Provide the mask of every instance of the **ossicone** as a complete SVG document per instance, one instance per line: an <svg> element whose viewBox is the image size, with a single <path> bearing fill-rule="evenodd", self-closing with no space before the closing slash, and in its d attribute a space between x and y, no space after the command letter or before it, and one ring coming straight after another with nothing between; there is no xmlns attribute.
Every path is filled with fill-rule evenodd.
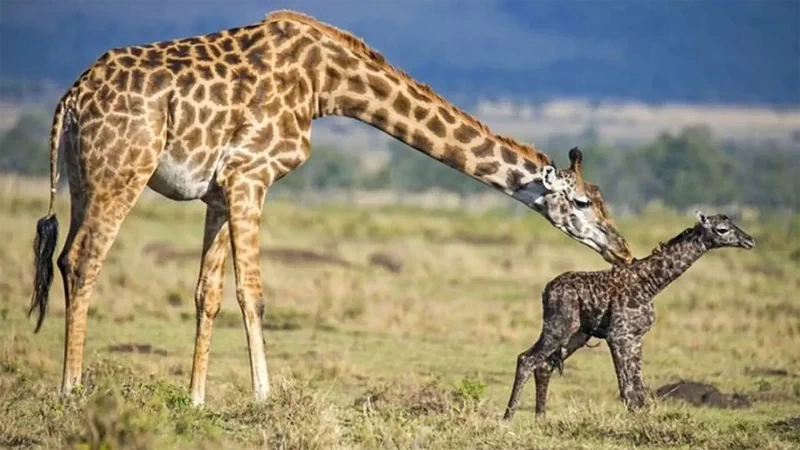
<svg viewBox="0 0 800 450"><path fill-rule="evenodd" d="M570 170L580 174L582 170L582 162L583 156L581 152L578 147L573 147L569 152L570 166Z"/></svg>

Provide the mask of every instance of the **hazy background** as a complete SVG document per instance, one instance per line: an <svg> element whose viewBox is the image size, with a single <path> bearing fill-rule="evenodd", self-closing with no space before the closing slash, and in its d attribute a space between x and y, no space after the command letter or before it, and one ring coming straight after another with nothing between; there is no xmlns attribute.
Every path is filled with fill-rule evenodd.
<svg viewBox="0 0 800 450"><path fill-rule="evenodd" d="M364 1L359 0L229 2L224 0L178 1L0 0L0 171L34 175L47 173L46 137L55 100L97 56L112 47L178 38L256 22L271 10L293 8L357 34L396 64L499 131L532 142L563 163L567 149L577 145L585 150L590 178L599 183L619 211L634 211L655 200L680 209L699 204L748 205L771 211L797 211L800 206L800 117L800 1L690 1ZM456 204L485 188L407 149L371 128L352 120L327 118L315 123L312 141L319 150L304 167L281 183L277 193L316 199L342 192L347 202L364 197L357 194L382 192L396 201L437 188L453 194Z"/></svg>

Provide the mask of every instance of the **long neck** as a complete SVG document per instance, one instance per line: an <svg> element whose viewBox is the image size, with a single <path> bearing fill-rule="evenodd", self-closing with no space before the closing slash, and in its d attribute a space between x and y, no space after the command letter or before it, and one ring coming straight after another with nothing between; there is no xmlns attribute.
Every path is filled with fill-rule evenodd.
<svg viewBox="0 0 800 450"><path fill-rule="evenodd" d="M708 250L700 240L694 229L687 229L683 233L666 244L661 245L660 249L641 261L636 262L632 268L637 274L643 289L649 294L653 296L665 288L673 281L679 277Z"/></svg>
<svg viewBox="0 0 800 450"><path fill-rule="evenodd" d="M404 73L383 62L382 57L366 55L335 45L323 45L324 51L318 75L319 91L317 116L336 115L351 117L376 127L414 148L480 181L517 198L522 194L514 192L541 177L541 167L551 164L550 158L532 147L494 134L485 126Z"/></svg>

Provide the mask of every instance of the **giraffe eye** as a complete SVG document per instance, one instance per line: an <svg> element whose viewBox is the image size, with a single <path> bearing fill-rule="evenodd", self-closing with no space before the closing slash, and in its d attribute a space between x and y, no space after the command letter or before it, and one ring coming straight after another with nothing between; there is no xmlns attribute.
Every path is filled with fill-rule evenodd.
<svg viewBox="0 0 800 450"><path fill-rule="evenodd" d="M592 205L592 203L591 199L587 198L576 198L575 200L574 198L574 203L580 208L585 209L583 208L587 208Z"/></svg>
<svg viewBox="0 0 800 450"><path fill-rule="evenodd" d="M715 226L715 231L719 234L725 234L731 231L731 229L725 225L720 225L716 227Z"/></svg>

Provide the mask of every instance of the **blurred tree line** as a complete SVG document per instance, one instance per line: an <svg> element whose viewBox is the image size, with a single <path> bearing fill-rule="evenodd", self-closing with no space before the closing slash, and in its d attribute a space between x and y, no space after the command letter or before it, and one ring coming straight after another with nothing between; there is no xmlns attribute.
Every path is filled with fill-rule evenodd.
<svg viewBox="0 0 800 450"><path fill-rule="evenodd" d="M748 205L764 210L781 210L800 211L800 152L769 143L753 144L729 143L716 140L707 126L686 127L676 134L665 132L643 145L622 149L596 144L583 145L585 178L599 185L607 199L617 206L626 206L635 210L656 199L678 210L696 205ZM389 190L413 193L426 191L435 188L452 192L464 197L487 189L482 184L392 139L388 146L389 157L385 165L368 171L358 154L320 146L314 148L313 155L305 164L276 185L277 190L290 193L360 190ZM16 173L26 175L47 175L49 168L47 141L51 117L38 113L27 113L20 116L16 124L0 138L0 173ZM567 167L568 141L593 141L590 133L579 138L563 138L550 142L544 150L555 159L559 167Z"/></svg>

